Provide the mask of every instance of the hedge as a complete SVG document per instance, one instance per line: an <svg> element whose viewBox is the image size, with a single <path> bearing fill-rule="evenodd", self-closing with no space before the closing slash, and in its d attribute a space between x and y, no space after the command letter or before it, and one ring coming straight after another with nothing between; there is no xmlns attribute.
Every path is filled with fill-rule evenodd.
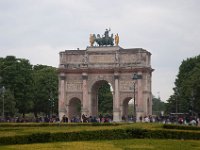
<svg viewBox="0 0 200 150"><path fill-rule="evenodd" d="M106 140L123 139L144 138L165 139L200 139L200 133L196 132L177 131L161 129L162 130L150 130L144 129L129 128L125 129L117 129L103 130L87 131L75 132L71 132L63 133L65 132L53 133L48 133L50 132L42 133L36 133L28 135L24 135L7 137L0 137L0 145L20 144L41 143L46 142L67 141L78 141L99 140Z"/></svg>
<svg viewBox="0 0 200 150"><path fill-rule="evenodd" d="M169 124L165 124L164 123L163 128L168 129L172 129L185 130L200 130L200 127L196 126L192 126L178 125Z"/></svg>

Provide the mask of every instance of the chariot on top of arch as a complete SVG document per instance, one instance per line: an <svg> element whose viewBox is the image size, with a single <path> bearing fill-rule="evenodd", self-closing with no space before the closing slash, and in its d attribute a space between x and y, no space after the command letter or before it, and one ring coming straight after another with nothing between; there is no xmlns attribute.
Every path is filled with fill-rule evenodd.
<svg viewBox="0 0 200 150"><path fill-rule="evenodd" d="M114 39L115 41L115 45L118 46L119 41L119 37L117 33L115 36L115 40L112 33L110 37L109 34L110 30L111 31L110 27L109 29L106 29L104 33L104 36L103 34L101 38L100 34L94 35L96 34L90 34L90 46L93 47L95 42L98 46L109 46L107 45L113 46L114 44Z"/></svg>

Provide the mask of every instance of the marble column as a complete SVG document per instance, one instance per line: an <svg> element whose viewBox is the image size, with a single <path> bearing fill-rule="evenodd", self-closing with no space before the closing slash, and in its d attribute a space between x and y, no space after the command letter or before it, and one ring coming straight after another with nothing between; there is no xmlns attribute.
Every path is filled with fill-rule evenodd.
<svg viewBox="0 0 200 150"><path fill-rule="evenodd" d="M152 84L152 72L149 72L148 86L149 87L148 91L149 89L149 115L152 115L152 86L151 88Z"/></svg>
<svg viewBox="0 0 200 150"><path fill-rule="evenodd" d="M82 103L82 114L90 116L89 115L89 109L87 108L91 108L89 106L88 91L88 87L87 83L88 75L87 73L82 73L82 82L83 80L82 87L83 94Z"/></svg>
<svg viewBox="0 0 200 150"><path fill-rule="evenodd" d="M114 75L115 85L114 90L115 88L114 92L114 96L113 107L113 121L115 122L119 122L121 121L121 117L120 108L119 109L120 105L119 92L119 73L115 72Z"/></svg>
<svg viewBox="0 0 200 150"><path fill-rule="evenodd" d="M143 109L144 104L144 100L143 102L144 97L142 96L144 96L143 93L143 84L142 86L143 79L142 72L137 72L139 73L137 74L142 76L142 79L138 79L137 82L137 87L136 85L137 89L136 91L137 91L136 109L136 115L137 121L139 121L139 117L142 116L143 116L144 108Z"/></svg>
<svg viewBox="0 0 200 150"><path fill-rule="evenodd" d="M66 74L64 73L60 73L59 80L59 109L58 107L59 111L59 118L62 119L63 115L66 115L67 117L67 110L65 106L66 96L66 86L65 88L66 84Z"/></svg>

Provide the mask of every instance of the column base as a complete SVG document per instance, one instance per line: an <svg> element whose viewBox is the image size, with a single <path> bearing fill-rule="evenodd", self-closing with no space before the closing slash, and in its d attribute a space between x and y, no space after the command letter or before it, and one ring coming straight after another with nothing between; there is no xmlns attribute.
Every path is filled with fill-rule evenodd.
<svg viewBox="0 0 200 150"><path fill-rule="evenodd" d="M141 118L142 116L142 120L143 122L145 115L144 117L144 112L137 112L136 115L136 122L141 122Z"/></svg>
<svg viewBox="0 0 200 150"><path fill-rule="evenodd" d="M82 116L83 114L89 116L90 114L89 115L89 110L87 108L83 108L81 114Z"/></svg>
<svg viewBox="0 0 200 150"><path fill-rule="evenodd" d="M121 122L122 121L121 117L120 112L113 112L113 122Z"/></svg>

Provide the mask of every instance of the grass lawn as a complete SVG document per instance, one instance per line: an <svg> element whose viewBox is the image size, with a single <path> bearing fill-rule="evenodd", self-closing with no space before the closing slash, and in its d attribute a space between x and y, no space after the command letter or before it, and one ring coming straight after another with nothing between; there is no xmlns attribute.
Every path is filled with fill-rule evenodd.
<svg viewBox="0 0 200 150"><path fill-rule="evenodd" d="M72 142L56 142L52 143L36 144L13 145L4 146L0 146L0 150L51 150L100 150L129 150L133 149L142 150L199 150L200 148L200 141L190 140L167 140L147 139L132 139L130 140L120 140L100 141L92 141Z"/></svg>

